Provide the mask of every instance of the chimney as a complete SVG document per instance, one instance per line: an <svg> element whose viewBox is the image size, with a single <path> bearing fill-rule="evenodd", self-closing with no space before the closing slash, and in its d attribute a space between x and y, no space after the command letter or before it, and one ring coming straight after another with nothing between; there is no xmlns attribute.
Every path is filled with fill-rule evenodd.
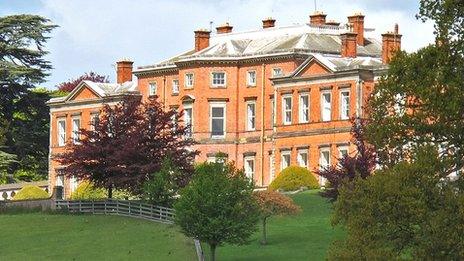
<svg viewBox="0 0 464 261"><path fill-rule="evenodd" d="M401 40L402 36L403 35L399 34L398 24L395 24L395 27L393 32L389 32L382 34L382 60L384 64L388 64L394 56L395 52L401 49Z"/></svg>
<svg viewBox="0 0 464 261"><path fill-rule="evenodd" d="M209 46L210 33L211 32L205 29L202 29L194 31L195 35L195 52L197 52L206 48Z"/></svg>
<svg viewBox="0 0 464 261"><path fill-rule="evenodd" d="M271 17L269 17L262 20L262 27L263 29L275 27L275 22L276 20Z"/></svg>
<svg viewBox="0 0 464 261"><path fill-rule="evenodd" d="M337 27L340 26L340 23L335 21L336 20L328 20L330 21L326 22L326 25L335 26Z"/></svg>
<svg viewBox="0 0 464 261"><path fill-rule="evenodd" d="M347 32L342 34L341 35L341 56L344 57L350 57L355 58L357 55L357 42L356 44L357 34L354 32Z"/></svg>
<svg viewBox="0 0 464 261"><path fill-rule="evenodd" d="M310 25L321 26L319 25L324 25L326 22L326 17L327 15L322 12L318 11L317 10L314 14L310 15Z"/></svg>
<svg viewBox="0 0 464 261"><path fill-rule="evenodd" d="M365 16L360 13L357 13L353 15L348 17L348 22L353 25L353 30L356 34L357 32L357 44L363 46L364 46L365 43L364 38L364 18Z"/></svg>
<svg viewBox="0 0 464 261"><path fill-rule="evenodd" d="M229 23L226 23L220 26L216 27L217 33L217 34L230 33L232 32L233 26L230 26Z"/></svg>
<svg viewBox="0 0 464 261"><path fill-rule="evenodd" d="M128 59L123 59L117 62L117 83L120 84L124 83L128 81L132 81L132 77L133 61L132 61Z"/></svg>

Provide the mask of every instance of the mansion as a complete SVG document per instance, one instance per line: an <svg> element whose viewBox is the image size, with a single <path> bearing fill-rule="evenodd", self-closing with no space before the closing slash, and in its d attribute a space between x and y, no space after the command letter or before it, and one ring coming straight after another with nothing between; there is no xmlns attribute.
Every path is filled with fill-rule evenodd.
<svg viewBox="0 0 464 261"><path fill-rule="evenodd" d="M78 180L60 175L60 165L53 159L53 155L62 151L66 143L78 140L79 128L90 128L92 119L98 117L103 104L115 104L121 101L125 95L140 94L144 100L155 94L166 110L175 109L183 112L183 122L190 125L189 134L196 142L193 148L200 152L195 161L211 161L218 152L222 152L251 178L258 187L266 187L286 166L297 165L313 170L333 164L343 155L354 153L355 147L350 141L351 117L363 115L367 100L380 76L386 73L387 66L395 51L401 49L401 36L396 25L393 31L376 36L373 29L364 27L365 16L359 13L348 17L344 23L326 20L326 14L318 12L311 15L308 21L298 25L276 27L276 20L270 18L264 19L259 29L243 32L235 32L232 25L227 23L217 27L214 33L209 30L195 30L191 49L161 62L134 68L132 60L117 61L117 83L97 83L83 80L68 96L50 99L50 150L49 187L62 186L66 198L77 188ZM321 185L326 181L318 177Z"/></svg>

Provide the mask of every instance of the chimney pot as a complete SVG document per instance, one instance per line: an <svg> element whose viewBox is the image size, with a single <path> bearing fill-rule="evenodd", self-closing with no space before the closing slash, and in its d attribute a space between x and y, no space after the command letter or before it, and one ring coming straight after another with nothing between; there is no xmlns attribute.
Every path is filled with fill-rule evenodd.
<svg viewBox="0 0 464 261"><path fill-rule="evenodd" d="M344 57L350 57L355 58L357 55L357 45L356 41L357 37L357 34L353 32L348 32L341 34L341 56Z"/></svg>
<svg viewBox="0 0 464 261"><path fill-rule="evenodd" d="M275 27L275 22L276 20L271 17L269 17L263 20L262 21L262 25L263 29L274 27Z"/></svg>
<svg viewBox="0 0 464 261"><path fill-rule="evenodd" d="M132 75L133 65L133 61L132 61L128 59L122 59L117 62L117 83L120 84L124 83L128 81L132 81Z"/></svg>
<svg viewBox="0 0 464 261"><path fill-rule="evenodd" d="M326 23L326 17L327 15L322 12L318 11L317 10L314 14L310 15L310 25L320 26L321 25L325 25Z"/></svg>
<svg viewBox="0 0 464 261"><path fill-rule="evenodd" d="M200 29L195 31L194 30L195 38L195 51L197 52L206 48L209 46L210 34L211 32L208 30L204 29Z"/></svg>
<svg viewBox="0 0 464 261"><path fill-rule="evenodd" d="M358 12L353 15L348 17L348 22L353 25L353 32L357 33L357 44L363 46L365 45L364 36L364 20L365 16L362 13Z"/></svg>
<svg viewBox="0 0 464 261"><path fill-rule="evenodd" d="M224 24L217 27L216 26L217 34L229 33L232 32L233 26L230 26L229 23L224 23Z"/></svg>

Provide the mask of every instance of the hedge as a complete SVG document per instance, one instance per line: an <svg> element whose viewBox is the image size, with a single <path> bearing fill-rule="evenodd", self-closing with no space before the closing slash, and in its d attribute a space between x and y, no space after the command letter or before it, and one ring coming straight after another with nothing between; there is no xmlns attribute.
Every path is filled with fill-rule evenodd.
<svg viewBox="0 0 464 261"><path fill-rule="evenodd" d="M48 193L44 190L36 186L35 186L28 185L23 187L20 191L18 191L13 198L13 200L18 200L37 199L42 199L49 198L49 197Z"/></svg>
<svg viewBox="0 0 464 261"><path fill-rule="evenodd" d="M292 191L297 190L303 187L310 189L314 189L319 188L319 184L316 178L310 171L305 168L297 166L289 166L280 172L280 173L272 182L269 187L271 190L275 190Z"/></svg>

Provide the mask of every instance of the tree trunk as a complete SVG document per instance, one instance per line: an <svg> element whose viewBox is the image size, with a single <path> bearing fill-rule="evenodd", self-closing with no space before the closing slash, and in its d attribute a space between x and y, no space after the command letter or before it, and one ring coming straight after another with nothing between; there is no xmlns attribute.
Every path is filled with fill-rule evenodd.
<svg viewBox="0 0 464 261"><path fill-rule="evenodd" d="M266 225L266 219L268 218L263 218L262 221L262 237L263 235L261 242L262 245L266 245L267 243Z"/></svg>
<svg viewBox="0 0 464 261"><path fill-rule="evenodd" d="M108 188L108 198L111 199L112 199L113 189L112 185L111 184Z"/></svg>
<svg viewBox="0 0 464 261"><path fill-rule="evenodd" d="M214 244L210 244L211 260L211 261L215 261L216 260L215 253L216 249L216 245Z"/></svg>

